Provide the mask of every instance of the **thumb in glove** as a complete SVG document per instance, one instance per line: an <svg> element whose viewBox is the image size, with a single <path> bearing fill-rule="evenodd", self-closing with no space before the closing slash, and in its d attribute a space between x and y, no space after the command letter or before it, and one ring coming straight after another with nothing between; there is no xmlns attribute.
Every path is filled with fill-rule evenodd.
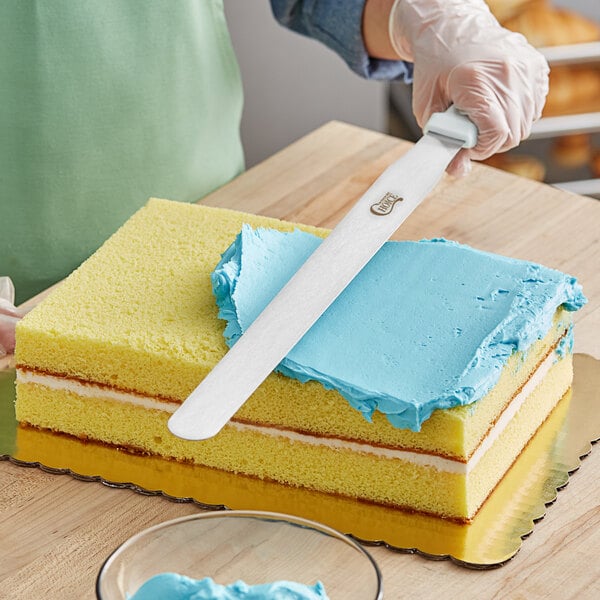
<svg viewBox="0 0 600 600"><path fill-rule="evenodd" d="M0 277L0 358L12 353L15 346L15 330L17 322L25 315L14 306L15 291L12 281L9 277Z"/></svg>

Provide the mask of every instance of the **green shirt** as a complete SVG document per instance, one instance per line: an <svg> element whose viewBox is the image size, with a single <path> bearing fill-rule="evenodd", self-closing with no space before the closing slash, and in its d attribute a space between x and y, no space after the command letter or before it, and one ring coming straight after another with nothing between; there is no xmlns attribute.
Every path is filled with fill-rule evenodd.
<svg viewBox="0 0 600 600"><path fill-rule="evenodd" d="M241 81L225 21L221 0L5 0L0 3L0 274L13 277L19 303L70 273L151 196L187 201L197 200L243 170L243 155L239 135L242 100Z"/></svg>

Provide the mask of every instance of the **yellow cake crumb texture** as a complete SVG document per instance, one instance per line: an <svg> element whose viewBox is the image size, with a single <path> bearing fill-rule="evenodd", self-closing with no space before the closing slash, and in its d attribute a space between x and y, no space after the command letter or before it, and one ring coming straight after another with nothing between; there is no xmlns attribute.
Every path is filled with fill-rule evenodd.
<svg viewBox="0 0 600 600"><path fill-rule="evenodd" d="M16 361L19 365L153 395L163 395L183 401L227 350L222 333L225 324L217 319L217 309L212 292L210 274L245 222L255 227L270 227L288 231L299 228L324 237L326 230L228 210L157 199L152 199L42 303L19 324L17 335Z"/></svg>

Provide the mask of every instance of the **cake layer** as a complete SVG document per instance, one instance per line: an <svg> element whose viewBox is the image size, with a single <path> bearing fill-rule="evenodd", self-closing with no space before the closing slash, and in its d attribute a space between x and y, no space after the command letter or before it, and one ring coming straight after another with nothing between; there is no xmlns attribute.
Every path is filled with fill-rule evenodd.
<svg viewBox="0 0 600 600"><path fill-rule="evenodd" d="M89 438L140 451L277 481L283 483L417 510L462 520L471 518L557 402L566 392L572 378L571 354L567 354L562 360L548 360L551 367L512 418L507 420L501 432L470 469L454 472L426 463L418 453L412 461L410 456L394 457L381 456L377 448L344 446L344 440L333 446L329 440L294 438L273 431L263 432L257 429L229 425L215 438L201 443L182 440L169 435L165 428L168 412L103 397L87 397L33 383L18 383L19 402L17 420L40 427L59 430L84 439Z"/></svg>
<svg viewBox="0 0 600 600"><path fill-rule="evenodd" d="M412 455L411 461L434 466L439 469L454 472L465 472L472 467L474 456L480 454L504 425L515 413L531 392L541 381L557 358L556 350L547 351L548 343L554 343L554 348L559 347L555 337L562 332L562 325L553 330L530 353L527 361L516 355L509 360L521 377L515 379L513 369L507 370L503 377L512 378L519 384L516 393L510 381L504 386L500 386L474 406L457 408L433 413L440 418L427 421L422 435L408 430L397 430L386 420L380 420L381 429L391 429L396 438L383 443L376 436L377 428L363 419L345 403L339 402L329 407L336 412L323 411L313 396L300 404L291 404L285 413L272 416L273 404L262 407L263 411L257 410L252 400L248 404L256 410L248 412L257 416L249 419L238 413L231 422L238 429L252 430L271 435L284 435L292 440L317 438L323 443L335 447L355 448L359 451L365 448L383 457ZM18 368L17 379L18 385L27 384L40 385L55 391L64 391L86 398L101 398L172 413L180 404L138 394L128 393L107 387ZM460 440L470 441L470 453L455 455L447 449ZM311 417L329 425L324 430L314 426ZM354 419L350 422L343 420L344 412ZM305 427L293 427L299 421ZM449 425L454 425L455 431L450 430ZM364 435L360 435L362 428L366 429ZM411 438L416 439L416 443L411 444ZM19 410L22 400L20 395Z"/></svg>

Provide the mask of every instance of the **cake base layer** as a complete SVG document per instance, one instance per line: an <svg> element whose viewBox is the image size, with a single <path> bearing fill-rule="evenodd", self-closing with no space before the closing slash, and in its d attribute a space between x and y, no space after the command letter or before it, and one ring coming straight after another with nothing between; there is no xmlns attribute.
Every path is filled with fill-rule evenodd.
<svg viewBox="0 0 600 600"><path fill-rule="evenodd" d="M594 412L600 380L600 362L586 356L574 355L574 389L560 401L471 522L467 524L431 516L284 485L210 468L116 448L100 442L84 441L71 436L25 425L15 427L16 442L5 439L4 454L23 464L48 468L54 472L72 474L85 480L107 482L111 486L198 504L209 511L221 508L271 511L292 514L317 521L367 541L384 543L398 550L416 550L442 558L451 557L475 565L500 565L514 555L522 543L521 538L532 532L533 522L555 510L547 507L569 480L568 473L580 467L579 454L589 441L600 437L600 415ZM14 417L14 377L9 376L11 390L4 390L12 423ZM15 426L4 422L6 435Z"/></svg>
<svg viewBox="0 0 600 600"><path fill-rule="evenodd" d="M377 449L366 444L359 452L355 447L344 448L344 442L333 446L327 438L290 438L271 428L248 427L230 424L215 438L202 442L190 442L168 435L165 424L171 412L128 404L106 397L81 396L69 391L52 389L35 383L18 383L18 420L43 428L62 431L83 439L92 439L142 452L276 481L288 485L299 486L437 515L462 521L471 519L559 400L568 391L572 378L571 354L554 363L494 442L473 466L456 460L459 469L454 471L426 464L410 457L382 458Z"/></svg>

